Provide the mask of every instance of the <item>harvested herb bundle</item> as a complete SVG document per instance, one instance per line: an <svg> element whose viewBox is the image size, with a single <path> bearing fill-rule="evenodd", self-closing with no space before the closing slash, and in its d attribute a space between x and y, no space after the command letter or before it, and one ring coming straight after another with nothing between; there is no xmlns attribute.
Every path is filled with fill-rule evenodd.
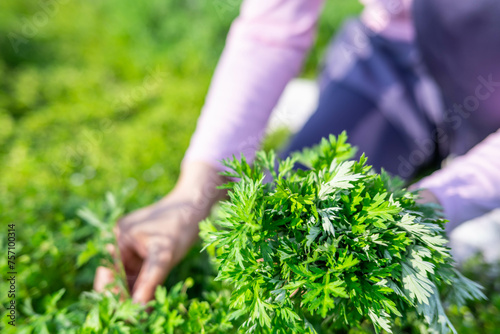
<svg viewBox="0 0 500 334"><path fill-rule="evenodd" d="M432 205L418 205L415 201L419 194L402 189L402 182L387 175L374 173L363 155L358 161L351 161L355 151L346 141L348 137L343 133L336 139L333 135L314 148L306 150L282 161L277 161L274 153L259 152L252 167L243 159L224 162L234 171L225 174L241 180L227 184L230 199L221 205L220 216L215 224L220 230L213 229L206 238L207 243L215 245L219 270L218 279L230 281L234 287L230 304L234 310L233 317L244 319L242 329L252 332L293 333L316 332L311 319L320 317L329 328L352 328L369 319L378 333L382 329L390 333L395 319L415 310L428 326L427 330L440 333L455 332L444 311L443 304L448 303L463 304L467 299L484 298L480 286L461 275L453 267L443 228L445 223ZM296 171L293 166L298 162L310 169Z"/></svg>

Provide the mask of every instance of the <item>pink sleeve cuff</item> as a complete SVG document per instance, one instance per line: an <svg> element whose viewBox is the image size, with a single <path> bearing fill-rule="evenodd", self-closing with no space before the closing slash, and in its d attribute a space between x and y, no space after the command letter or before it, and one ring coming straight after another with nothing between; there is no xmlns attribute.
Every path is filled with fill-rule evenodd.
<svg viewBox="0 0 500 334"><path fill-rule="evenodd" d="M450 221L448 231L463 222L482 215L500 206L500 130L487 138L463 156L457 158L447 167L434 173L420 182L417 186L431 190L442 204L446 218Z"/></svg>

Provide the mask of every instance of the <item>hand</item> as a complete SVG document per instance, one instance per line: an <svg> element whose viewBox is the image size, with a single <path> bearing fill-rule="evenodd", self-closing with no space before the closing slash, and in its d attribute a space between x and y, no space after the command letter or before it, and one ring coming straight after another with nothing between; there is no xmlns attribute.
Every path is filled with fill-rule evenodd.
<svg viewBox="0 0 500 334"><path fill-rule="evenodd" d="M439 200L431 191L427 189L424 189L419 192L420 197L417 201L418 203L425 204L430 203L441 204Z"/></svg>
<svg viewBox="0 0 500 334"><path fill-rule="evenodd" d="M127 282L134 301L145 304L153 298L156 287L162 284L170 271L185 255L198 237L198 223L207 217L213 204L225 194L215 187L225 182L215 169L207 165L199 163L192 163L183 168L180 180L174 190L159 202L131 213L118 221L115 231L121 260L123 264L127 278ZM114 278L110 269L100 267L96 273L94 284L95 290L102 291L106 285L113 282Z"/></svg>
<svg viewBox="0 0 500 334"><path fill-rule="evenodd" d="M420 190L419 194L419 198L415 201L418 203L425 204L429 203L433 203L441 205L441 204L438 198L430 190L423 188L425 189ZM418 187L418 186L414 184L409 187L409 190L412 191L419 188Z"/></svg>

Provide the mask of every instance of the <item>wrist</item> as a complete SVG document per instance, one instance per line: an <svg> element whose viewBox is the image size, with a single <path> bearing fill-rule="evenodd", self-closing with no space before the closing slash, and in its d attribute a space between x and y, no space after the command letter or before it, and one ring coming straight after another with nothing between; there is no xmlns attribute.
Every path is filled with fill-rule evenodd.
<svg viewBox="0 0 500 334"><path fill-rule="evenodd" d="M226 182L224 177L220 175L218 170L209 164L202 162L188 162L182 165L180 176L175 187L169 196L171 195L176 197L185 199L197 204L197 207L205 207L209 208L219 200L223 198L226 192L221 189L216 188L222 185Z"/></svg>

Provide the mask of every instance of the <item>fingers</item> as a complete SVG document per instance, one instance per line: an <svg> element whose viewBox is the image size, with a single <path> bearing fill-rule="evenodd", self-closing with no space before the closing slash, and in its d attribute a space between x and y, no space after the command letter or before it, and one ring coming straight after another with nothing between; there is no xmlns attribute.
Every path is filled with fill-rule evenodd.
<svg viewBox="0 0 500 334"><path fill-rule="evenodd" d="M112 272L120 274L118 273L122 272L120 270L120 260L117 254L116 247L112 244L106 244L105 248L112 258L110 259L111 263L109 263L109 258L108 261L107 260L105 264L111 271L111 267L113 269Z"/></svg>
<svg viewBox="0 0 500 334"><path fill-rule="evenodd" d="M189 248L198 235L198 221L193 217L189 217L190 224L184 224L181 208L177 199L170 202L166 202L146 208L140 210L123 218L119 221L115 230L118 248L115 253L115 263L121 259L126 274L128 286L131 291L134 302L145 304L154 298L154 294L157 286L162 284L173 265L179 261Z"/></svg>
<svg viewBox="0 0 500 334"><path fill-rule="evenodd" d="M99 266L96 270L93 287L95 291L100 292L104 292L107 286L115 282L115 270L112 268L108 268L114 266L115 254L115 250L113 245L107 243L106 249L113 259L113 263L105 263L106 266Z"/></svg>
<svg viewBox="0 0 500 334"><path fill-rule="evenodd" d="M93 287L95 291L99 292L103 292L108 285L113 283L115 278L114 277L113 270L110 269L106 267L101 266L97 268L94 281Z"/></svg>
<svg viewBox="0 0 500 334"><path fill-rule="evenodd" d="M428 189L424 189L420 191L419 196L420 196L417 200L417 202L422 204L433 203L440 204L440 202L438 198L429 190Z"/></svg>
<svg viewBox="0 0 500 334"><path fill-rule="evenodd" d="M143 262L142 258L132 249L129 247L121 247L120 252L121 258L123 262L123 267L125 271L126 279L129 291L131 291L136 281L142 266Z"/></svg>
<svg viewBox="0 0 500 334"><path fill-rule="evenodd" d="M138 303L145 304L154 298L154 294L157 286L163 283L169 270L172 257L171 252L163 252L159 254L155 252L151 252L144 262L133 289L133 301Z"/></svg>
<svg viewBox="0 0 500 334"><path fill-rule="evenodd" d="M117 256L115 248L112 244L107 244L106 249L112 257L112 263L107 263L106 266L99 266L96 271L94 282L93 286L95 291L102 293L106 290L113 292L111 293L119 294L123 297L127 295L125 290L124 292L117 283L117 276L115 275L120 275L119 265L117 261Z"/></svg>
<svg viewBox="0 0 500 334"><path fill-rule="evenodd" d="M137 242L130 238L130 236L125 232L121 231L120 226L123 226L124 219L120 219L114 229L118 247L119 257L116 253L113 246L111 247L110 252L113 256L117 270L121 270L118 264L121 263L123 268L128 289L131 292L141 268L143 260L136 251L135 248L139 246Z"/></svg>

